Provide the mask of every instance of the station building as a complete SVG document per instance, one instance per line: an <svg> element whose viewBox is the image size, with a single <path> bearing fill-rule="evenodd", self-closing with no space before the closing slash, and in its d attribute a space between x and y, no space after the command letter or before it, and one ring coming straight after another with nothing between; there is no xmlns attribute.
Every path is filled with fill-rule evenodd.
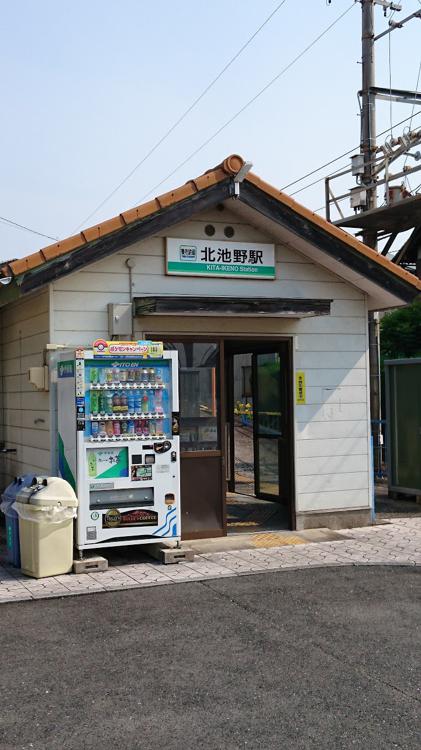
<svg viewBox="0 0 421 750"><path fill-rule="evenodd" d="M254 175L241 157L232 154L223 163L178 188L21 259L5 263L0 271L4 282L0 288L1 371L0 438L5 451L0 458L2 488L18 473L58 474L55 362L61 348L90 347L97 338L160 340L179 353L182 534L185 539L225 535L229 530L252 530L265 516L282 528L301 529L320 527L339 528L369 524L373 516L373 491L369 395L368 313L398 307L412 302L421 291L421 281Z"/></svg>

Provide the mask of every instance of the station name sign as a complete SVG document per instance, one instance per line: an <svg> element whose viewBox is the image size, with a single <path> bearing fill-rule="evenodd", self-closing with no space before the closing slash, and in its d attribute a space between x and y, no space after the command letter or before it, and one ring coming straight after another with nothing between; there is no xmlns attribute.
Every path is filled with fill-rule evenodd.
<svg viewBox="0 0 421 750"><path fill-rule="evenodd" d="M166 273L172 275L203 276L212 276L249 279L275 279L275 248L273 244L260 243L225 242L221 241L166 238Z"/></svg>

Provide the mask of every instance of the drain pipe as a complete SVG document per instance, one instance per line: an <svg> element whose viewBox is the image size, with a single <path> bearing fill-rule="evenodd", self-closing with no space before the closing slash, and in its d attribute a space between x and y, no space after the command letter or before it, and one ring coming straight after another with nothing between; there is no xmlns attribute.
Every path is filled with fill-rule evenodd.
<svg viewBox="0 0 421 750"><path fill-rule="evenodd" d="M129 298L131 305L132 310L131 315L131 340L134 340L134 308L133 285L133 270L136 266L136 262L134 258L130 257L126 259L125 264L128 269L129 287Z"/></svg>

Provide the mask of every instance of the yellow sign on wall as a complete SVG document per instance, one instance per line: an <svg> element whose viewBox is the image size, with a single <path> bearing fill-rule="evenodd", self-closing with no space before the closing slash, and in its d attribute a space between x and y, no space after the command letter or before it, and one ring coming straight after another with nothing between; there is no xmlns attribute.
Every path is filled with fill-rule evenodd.
<svg viewBox="0 0 421 750"><path fill-rule="evenodd" d="M306 404L306 392L305 373L302 371L296 371L296 404Z"/></svg>

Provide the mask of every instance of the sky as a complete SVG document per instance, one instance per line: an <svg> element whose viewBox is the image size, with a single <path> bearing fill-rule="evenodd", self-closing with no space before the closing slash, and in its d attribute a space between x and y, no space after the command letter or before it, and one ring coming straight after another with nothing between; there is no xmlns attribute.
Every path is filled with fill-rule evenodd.
<svg viewBox="0 0 421 750"><path fill-rule="evenodd" d="M229 154L236 153L253 162L253 171L280 189L359 144L360 121L357 93L361 86L361 5L351 0L287 0L183 121L131 177L90 219L86 219L168 130L279 5L281 0L162 0L157 4L142 0L74 0L65 3L54 0L2 0L0 46L3 112L1 123L0 215L57 239L65 237L184 183L222 161ZM416 19L376 43L376 85L387 87L391 86L415 90L420 63L421 20ZM0 260L21 257L55 241L0 222ZM299 190L329 171L350 165L348 156L326 169L285 190L310 209L319 210L325 201L323 180L307 190ZM346 10L350 11L270 87L192 158L188 158ZM411 115L411 105L377 103L377 133ZM421 0L401 0L402 11L393 15L396 21L421 8ZM387 28L388 19L376 6L376 34ZM421 126L421 106L415 109L413 128ZM409 181L413 189L421 182L420 172ZM350 176L342 186L347 189L354 185ZM394 135L400 135L404 126L393 129Z"/></svg>

